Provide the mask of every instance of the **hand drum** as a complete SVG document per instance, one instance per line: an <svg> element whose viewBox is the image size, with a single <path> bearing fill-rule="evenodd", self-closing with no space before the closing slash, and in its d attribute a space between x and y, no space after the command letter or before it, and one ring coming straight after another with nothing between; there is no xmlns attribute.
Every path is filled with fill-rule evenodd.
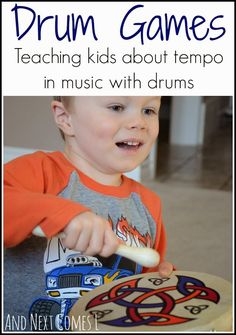
<svg viewBox="0 0 236 335"><path fill-rule="evenodd" d="M155 272L144 274L136 275L120 279L99 287L87 293L76 302L70 312L70 321L71 331L78 331L78 318L86 318L90 325L88 331L117 332L126 332L138 331L142 332L185 331L230 331L232 327L232 287L231 283L219 277L203 273L190 272L186 271L175 271L169 278L162 278Z"/></svg>

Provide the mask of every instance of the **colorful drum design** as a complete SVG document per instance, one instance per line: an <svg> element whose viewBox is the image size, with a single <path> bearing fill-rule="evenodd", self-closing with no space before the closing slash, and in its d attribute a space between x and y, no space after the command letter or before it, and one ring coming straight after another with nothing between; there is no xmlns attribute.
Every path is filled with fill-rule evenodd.
<svg viewBox="0 0 236 335"><path fill-rule="evenodd" d="M73 307L70 313L70 321L71 331L81 331L81 321L87 322L87 331L95 332L135 332L192 331L228 331L232 330L232 287L231 283L219 277L203 273L199 273L187 271L174 271L170 277L166 278L162 278L155 272L127 277L96 288L83 296L78 301Z"/></svg>

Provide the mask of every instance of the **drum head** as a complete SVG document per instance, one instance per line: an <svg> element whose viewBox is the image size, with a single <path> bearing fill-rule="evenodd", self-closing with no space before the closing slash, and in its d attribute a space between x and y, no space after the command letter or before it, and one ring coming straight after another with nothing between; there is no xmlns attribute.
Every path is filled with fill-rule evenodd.
<svg viewBox="0 0 236 335"><path fill-rule="evenodd" d="M121 279L99 287L82 296L73 307L70 313L70 331L130 332L135 331L145 332L182 331L230 331L232 328L232 287L231 283L221 278L209 274L183 271L175 271L169 278L160 278L157 272L137 275Z"/></svg>

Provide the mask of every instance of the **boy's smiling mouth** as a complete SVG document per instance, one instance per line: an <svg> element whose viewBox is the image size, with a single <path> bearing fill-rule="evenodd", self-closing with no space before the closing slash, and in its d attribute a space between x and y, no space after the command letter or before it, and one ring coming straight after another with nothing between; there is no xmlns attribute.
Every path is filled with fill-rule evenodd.
<svg viewBox="0 0 236 335"><path fill-rule="evenodd" d="M123 141L116 142L116 144L118 147L119 148L129 150L136 150L140 148L143 144L144 143L138 140L125 140Z"/></svg>

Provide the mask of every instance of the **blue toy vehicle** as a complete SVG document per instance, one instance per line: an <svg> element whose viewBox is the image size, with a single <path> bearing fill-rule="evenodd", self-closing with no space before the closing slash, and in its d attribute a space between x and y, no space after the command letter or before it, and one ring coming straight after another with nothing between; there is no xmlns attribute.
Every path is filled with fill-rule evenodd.
<svg viewBox="0 0 236 335"><path fill-rule="evenodd" d="M113 255L107 258L87 256L77 253L67 257L66 262L66 266L56 268L46 274L46 292L48 297L36 299L31 305L29 313L31 320L32 330L37 330L38 322L36 320L43 317L46 323L45 328L47 330L68 330L66 323L69 320L66 317L74 303L82 296L91 290L97 287L118 279L129 276L140 272L139 266L129 260L127 264L127 259L117 255ZM112 263L112 268L108 267Z"/></svg>

